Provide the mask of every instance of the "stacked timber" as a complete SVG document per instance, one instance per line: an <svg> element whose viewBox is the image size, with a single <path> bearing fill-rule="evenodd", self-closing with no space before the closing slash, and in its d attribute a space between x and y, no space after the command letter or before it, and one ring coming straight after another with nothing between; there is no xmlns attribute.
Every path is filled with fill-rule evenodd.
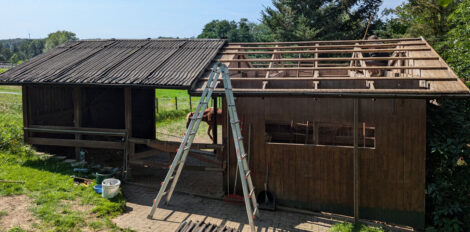
<svg viewBox="0 0 470 232"><path fill-rule="evenodd" d="M240 230L223 226L218 226L214 224L209 223L205 223L202 221L196 221L194 222L191 220L187 221L185 221L181 223L177 229L176 228L175 232L224 232L239 232Z"/></svg>

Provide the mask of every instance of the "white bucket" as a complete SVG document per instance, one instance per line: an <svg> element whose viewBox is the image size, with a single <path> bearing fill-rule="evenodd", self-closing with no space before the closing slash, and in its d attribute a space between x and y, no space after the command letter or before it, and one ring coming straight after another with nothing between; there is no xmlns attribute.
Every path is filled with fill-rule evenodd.
<svg viewBox="0 0 470 232"><path fill-rule="evenodd" d="M118 194L120 185L121 184L120 180L112 178L108 178L110 179L104 179L102 183L102 197L107 198L109 199L114 197Z"/></svg>

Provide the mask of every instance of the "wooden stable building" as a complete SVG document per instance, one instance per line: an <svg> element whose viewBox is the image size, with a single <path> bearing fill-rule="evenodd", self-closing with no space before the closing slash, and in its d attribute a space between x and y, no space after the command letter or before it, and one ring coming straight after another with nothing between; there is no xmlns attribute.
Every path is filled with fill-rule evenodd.
<svg viewBox="0 0 470 232"><path fill-rule="evenodd" d="M172 88L187 89L193 95L201 94L212 64L218 61L226 64L229 68L250 166L257 193L262 190L269 167L269 188L276 196L280 205L315 211L323 211L423 228L425 209L426 109L428 100L443 97L469 97L469 90L423 38L402 39L250 43L227 43L223 40L108 40L71 42L35 58L0 75L0 84L23 85L23 92L25 142L52 148L72 147L77 154L80 147L117 149L123 151L123 169L142 153L136 151L146 146L168 152L175 152L179 143L155 140L154 104L154 88ZM236 159L223 101L223 144L195 144L191 156L214 166L204 170L223 171L225 193L232 193L236 172ZM211 148L217 149L216 156L206 156L196 150ZM223 87L221 83L213 93L223 97Z"/></svg>

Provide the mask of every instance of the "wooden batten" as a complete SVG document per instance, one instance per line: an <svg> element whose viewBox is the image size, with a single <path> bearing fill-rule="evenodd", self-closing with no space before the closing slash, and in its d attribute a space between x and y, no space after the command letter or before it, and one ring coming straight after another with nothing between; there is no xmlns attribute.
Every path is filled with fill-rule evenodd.
<svg viewBox="0 0 470 232"><path fill-rule="evenodd" d="M226 62L230 63L235 62L279 62L295 62L302 61L307 62L330 61L344 61L375 60L439 60L439 56L430 56L408 57L364 57L360 58L350 57L330 57L318 58L318 52L315 58L283 58L267 59L261 58L255 59L251 58L247 59L218 59L219 62Z"/></svg>
<svg viewBox="0 0 470 232"><path fill-rule="evenodd" d="M360 44L358 43L346 45L320 45L317 43L313 46L306 45L292 46L281 46L277 45L273 46L244 46L243 48L247 50L273 50L296 49L315 49L319 48L323 49L344 48L387 48L399 46L412 46L427 45L422 42L414 42L412 43L398 43L376 44ZM229 43L230 46L223 48L227 50L231 50L235 49L237 50L241 47L237 46L231 47Z"/></svg>
<svg viewBox="0 0 470 232"><path fill-rule="evenodd" d="M296 50L284 51L286 50L280 51L223 51L222 54L233 55L239 55L246 54L244 55L265 54L317 54L315 53L321 54L325 54L348 53L353 53L356 51L354 50L344 50L338 49L336 50ZM430 51L430 48L424 47L422 48L406 48L384 49L363 49L363 52L372 53L374 52L379 53L391 53L401 51Z"/></svg>
<svg viewBox="0 0 470 232"><path fill-rule="evenodd" d="M233 42L227 43L230 45L228 46L235 45L285 45L287 44L291 45L306 44L331 44L340 43L338 44L347 43L356 43L356 42L365 44L379 42L394 42L415 41L420 41L423 39L421 38L401 38L397 39L381 39L370 41L372 40L340 40L318 41L303 41L281 42Z"/></svg>

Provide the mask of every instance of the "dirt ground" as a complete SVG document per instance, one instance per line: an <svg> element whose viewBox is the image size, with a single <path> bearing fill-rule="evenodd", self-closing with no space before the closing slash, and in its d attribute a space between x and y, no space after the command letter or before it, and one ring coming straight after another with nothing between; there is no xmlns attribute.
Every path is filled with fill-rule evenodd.
<svg viewBox="0 0 470 232"><path fill-rule="evenodd" d="M34 223L37 223L38 221L32 214L28 209L32 207L32 203L30 199L26 196L22 195L16 196L6 196L0 197L0 231L7 230L16 227L20 227L26 230L35 230L33 227Z"/></svg>

